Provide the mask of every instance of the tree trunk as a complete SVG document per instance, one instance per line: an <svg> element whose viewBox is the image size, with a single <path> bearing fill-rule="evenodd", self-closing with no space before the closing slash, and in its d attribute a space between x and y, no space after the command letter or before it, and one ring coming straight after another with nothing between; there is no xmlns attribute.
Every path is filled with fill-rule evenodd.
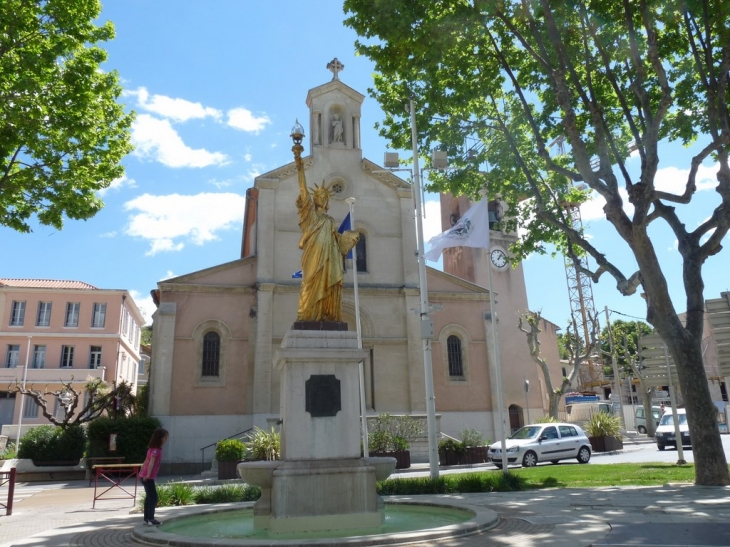
<svg viewBox="0 0 730 547"><path fill-rule="evenodd" d="M653 388L650 392L646 390L642 379L640 379L640 388L642 392L642 403L645 410L647 436L654 437L656 431L656 427L653 416L652 399Z"/></svg>
<svg viewBox="0 0 730 547"><path fill-rule="evenodd" d="M690 256L684 256L683 274L687 313L685 324L681 322L670 299L667 285L648 239L644 233L634 251L642 274L647 297L647 320L654 325L667 346L676 366L679 382L685 402L695 464L695 480L697 485L730 485L730 476L717 421L717 409L712 401L702 357L701 345L704 316L703 283L700 264L693 260L690 251L684 251Z"/></svg>

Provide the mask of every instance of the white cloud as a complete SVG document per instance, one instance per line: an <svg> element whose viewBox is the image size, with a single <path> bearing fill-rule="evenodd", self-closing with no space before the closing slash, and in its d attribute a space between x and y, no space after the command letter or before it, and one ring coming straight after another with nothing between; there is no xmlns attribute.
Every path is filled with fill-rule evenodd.
<svg viewBox="0 0 730 547"><path fill-rule="evenodd" d="M139 157L153 159L169 167L177 168L182 167L206 167L212 165L220 166L228 162L228 157L224 154L216 152L210 152L204 149L193 149L187 146L168 120L161 120L146 114L141 114L135 121L132 127L132 140L136 148L134 154Z"/></svg>
<svg viewBox="0 0 730 547"><path fill-rule="evenodd" d="M251 111L244 108L236 108L228 111L228 119L227 124L233 128L257 134L267 125L271 123L270 118L265 114L257 118Z"/></svg>
<svg viewBox="0 0 730 547"><path fill-rule="evenodd" d="M136 97L138 107L166 118L172 119L177 122L184 122L191 119L199 119L210 117L219 121L222 117L222 111L209 107L205 107L200 103L195 103L184 99L167 97L167 96L154 94L150 97L149 93L145 87L141 87L136 90L126 90L123 95Z"/></svg>
<svg viewBox="0 0 730 547"><path fill-rule="evenodd" d="M156 309L156 307L149 293L149 292L143 294L135 290L130 290L129 293L142 314L146 325L150 325L152 322L152 315Z"/></svg>
<svg viewBox="0 0 730 547"><path fill-rule="evenodd" d="M605 212L602 210L606 203L605 199L596 192L592 192L592 199L591 199L580 206L581 218L583 222L594 220L605 220ZM628 201L628 194L623 188L619 188L619 193L623 201L623 211L630 217L632 217L634 213L634 206Z"/></svg>
<svg viewBox="0 0 730 547"><path fill-rule="evenodd" d="M443 232L441 221L441 210L440 201L436 200L428 200L424 202L425 217L423 220L423 236L426 243L433 237Z"/></svg>
<svg viewBox="0 0 730 547"><path fill-rule="evenodd" d="M125 174L118 178L113 180L108 187L99 190L98 192L99 196L103 196L110 190L118 190L123 187L135 188L137 187L136 180L128 178Z"/></svg>
<svg viewBox="0 0 730 547"><path fill-rule="evenodd" d="M203 193L195 195L183 195L175 194L160 196L145 194L125 203L124 209L132 212L125 233L130 236L143 238L150 242L150 248L145 255L151 256L161 252L180 251L187 242L199 245L218 239L217 232L235 228L240 228L245 208L245 197L231 193Z"/></svg>
<svg viewBox="0 0 730 547"><path fill-rule="evenodd" d="M252 155L250 153L246 153L244 156L244 160L248 162L251 162L252 160Z"/></svg>
<svg viewBox="0 0 730 547"><path fill-rule="evenodd" d="M165 276L159 281L162 281L176 277L177 277L177 274L176 274L170 270L167 270Z"/></svg>
<svg viewBox="0 0 730 547"><path fill-rule="evenodd" d="M679 169L675 167L667 167L658 170L655 179L655 184L657 189L662 191L680 195L684 193L687 180L689 173L689 169ZM711 166L700 165L695 177L697 191L713 190L718 183L716 176L719 166L715 164Z"/></svg>

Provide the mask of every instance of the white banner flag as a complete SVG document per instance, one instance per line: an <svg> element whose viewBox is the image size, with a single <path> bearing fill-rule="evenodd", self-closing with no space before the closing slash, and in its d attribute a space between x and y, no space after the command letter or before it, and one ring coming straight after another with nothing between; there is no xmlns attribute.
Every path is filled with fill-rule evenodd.
<svg viewBox="0 0 730 547"><path fill-rule="evenodd" d="M489 248L489 225L488 204L486 200L482 200L470 208L457 222L452 228L434 237L429 240L430 249L425 254L426 260L437 261L445 248L454 247L466 247Z"/></svg>

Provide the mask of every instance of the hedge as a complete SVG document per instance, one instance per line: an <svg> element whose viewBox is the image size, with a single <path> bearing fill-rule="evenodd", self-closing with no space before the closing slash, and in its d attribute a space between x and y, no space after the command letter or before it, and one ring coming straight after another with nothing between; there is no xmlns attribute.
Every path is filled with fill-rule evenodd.
<svg viewBox="0 0 730 547"><path fill-rule="evenodd" d="M147 446L154 430L162 424L155 418L148 418L130 417L116 420L109 418L100 418L88 423L88 442L87 457L119 456L125 458L125 463L142 463L146 456ZM108 452L108 440L111 433L117 433L117 450L113 453Z"/></svg>

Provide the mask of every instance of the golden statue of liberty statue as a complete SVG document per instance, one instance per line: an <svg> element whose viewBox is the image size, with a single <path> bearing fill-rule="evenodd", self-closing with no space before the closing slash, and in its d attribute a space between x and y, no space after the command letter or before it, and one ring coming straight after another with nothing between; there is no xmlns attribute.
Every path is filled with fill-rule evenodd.
<svg viewBox="0 0 730 547"><path fill-rule="evenodd" d="M299 218L299 225L302 232L298 247L303 250L301 261L303 282L300 289L297 321L332 322L342 322L341 299L344 274L343 261L346 254L356 245L359 238L359 232L349 230L338 234L338 225L328 213L330 191L323 181L322 185L311 188L307 187L301 155L303 151L301 141L304 135L303 130L297 121L292 132L294 142L293 151L297 170L300 193L296 201Z"/></svg>

